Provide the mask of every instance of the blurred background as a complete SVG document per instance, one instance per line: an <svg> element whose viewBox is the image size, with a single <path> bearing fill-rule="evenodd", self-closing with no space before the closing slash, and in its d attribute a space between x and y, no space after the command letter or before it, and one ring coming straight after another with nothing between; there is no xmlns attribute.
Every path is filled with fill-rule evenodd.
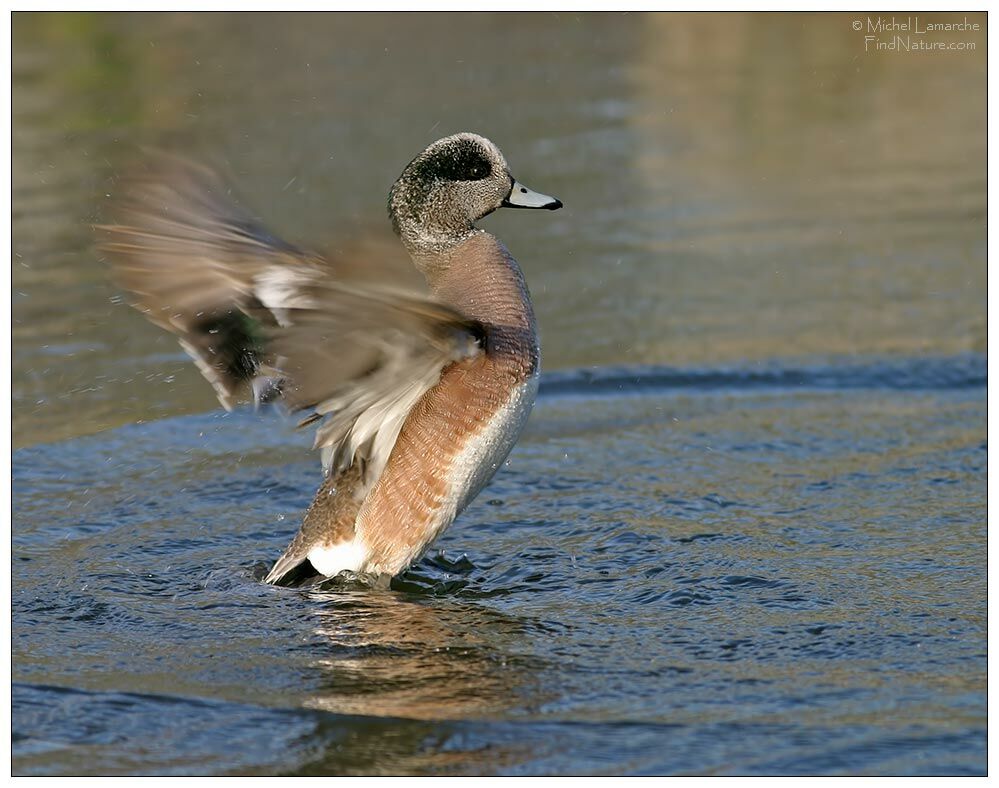
<svg viewBox="0 0 999 788"><path fill-rule="evenodd" d="M984 32L938 34L938 40L977 42L976 50L934 53L869 51L849 14L755 15L439 14L232 15L178 14L16 14L13 57L13 397L15 446L88 434L139 418L213 408L213 395L167 337L119 303L92 251L91 222L99 221L114 178L147 145L172 148L222 167L244 202L277 234L304 244L334 246L358 224L387 232L386 195L402 168L427 142L462 129L480 132L501 145L518 179L565 202L564 211L542 216L500 212L484 221L520 259L537 305L546 369L631 364L709 365L774 359L841 358L859 354L948 354L985 350L986 322L986 60ZM923 22L962 20L962 16L923 16Z"/></svg>
<svg viewBox="0 0 999 788"><path fill-rule="evenodd" d="M867 14L13 14L13 486L12 565L13 757L15 774L623 774L986 774L986 15L895 13L902 39L962 48L905 50ZM103 219L118 176L150 146L178 151L221 168L241 201L277 235L307 246L335 248L356 233L388 233L385 198L404 165L430 141L466 129L496 141L520 181L565 203L558 213L499 211L482 221L522 263L540 322L544 374L535 412L506 465L423 560L384 590L329 583L307 590L267 587L259 581L295 531L320 477L310 440L275 413L221 412L211 390L173 340L129 308L94 254L92 224ZM924 31L966 19L979 30Z"/></svg>

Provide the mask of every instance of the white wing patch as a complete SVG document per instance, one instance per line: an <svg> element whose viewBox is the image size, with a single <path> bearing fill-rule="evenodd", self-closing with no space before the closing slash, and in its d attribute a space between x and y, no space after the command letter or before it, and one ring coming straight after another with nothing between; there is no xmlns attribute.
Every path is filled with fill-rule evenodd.
<svg viewBox="0 0 999 788"><path fill-rule="evenodd" d="M291 324L288 315L288 309L311 309L315 306L314 301L303 292L304 288L314 281L314 277L300 270L296 270L289 267L269 267L254 277L254 295L274 316L280 326L287 327Z"/></svg>

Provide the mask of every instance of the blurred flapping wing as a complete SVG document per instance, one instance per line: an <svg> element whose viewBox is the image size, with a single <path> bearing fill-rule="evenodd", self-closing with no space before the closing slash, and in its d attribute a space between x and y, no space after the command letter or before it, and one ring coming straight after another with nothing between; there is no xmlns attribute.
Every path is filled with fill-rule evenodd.
<svg viewBox="0 0 999 788"><path fill-rule="evenodd" d="M338 472L358 462L367 482L378 477L409 411L439 379L444 366L480 353L481 326L433 299L409 260L397 249L370 242L332 258L304 251L275 237L232 202L225 184L213 171L182 159L162 156L122 182L113 224L99 226L100 250L111 265L115 281L134 296L133 305L156 324L174 333L215 390L222 405L230 410L249 383L256 402L280 398L292 412L309 412L302 425L321 420L314 445L323 449L324 470Z"/></svg>

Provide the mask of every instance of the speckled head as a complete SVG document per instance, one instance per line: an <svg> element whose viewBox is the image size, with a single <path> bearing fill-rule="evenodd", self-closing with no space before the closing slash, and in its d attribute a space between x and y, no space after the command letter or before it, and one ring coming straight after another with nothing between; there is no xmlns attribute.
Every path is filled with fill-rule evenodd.
<svg viewBox="0 0 999 788"><path fill-rule="evenodd" d="M474 222L503 206L556 210L563 204L555 198L536 193L517 183L511 175L504 156L492 142L476 134L464 132L435 141L409 163L392 188L389 199L389 213L395 231L411 251L423 254L442 251L460 242L474 230Z"/></svg>

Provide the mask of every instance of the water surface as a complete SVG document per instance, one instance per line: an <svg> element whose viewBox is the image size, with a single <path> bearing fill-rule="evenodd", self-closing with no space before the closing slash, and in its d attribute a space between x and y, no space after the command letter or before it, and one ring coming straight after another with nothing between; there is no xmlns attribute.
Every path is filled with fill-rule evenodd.
<svg viewBox="0 0 999 788"><path fill-rule="evenodd" d="M13 753L15 774L420 774L715 773L984 774L986 729L985 44L961 53L866 53L848 15L15 15L13 29ZM384 196L404 163L431 139L462 129L481 131L502 146L518 179L565 202L559 213L500 212L485 221L523 263L541 322L544 374L537 409L507 465L427 557L386 590L332 582L301 590L266 587L259 581L295 529L319 478L308 439L276 412L219 414L210 390L173 342L121 302L91 250L90 223L99 219L115 178L147 144L180 148L227 171L244 203L290 240L335 247L359 227L384 231Z"/></svg>

